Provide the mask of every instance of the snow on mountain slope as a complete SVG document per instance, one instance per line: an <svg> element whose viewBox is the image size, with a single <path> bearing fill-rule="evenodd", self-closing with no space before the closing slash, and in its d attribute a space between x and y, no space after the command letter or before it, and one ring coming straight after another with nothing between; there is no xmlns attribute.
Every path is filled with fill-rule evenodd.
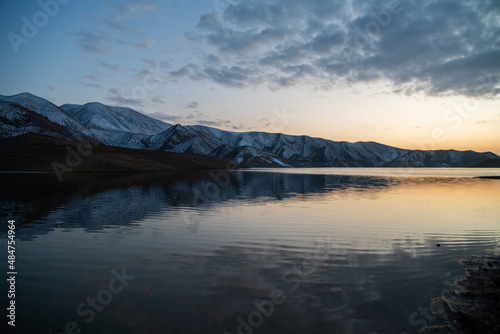
<svg viewBox="0 0 500 334"><path fill-rule="evenodd" d="M71 132L74 137L78 139L83 139L86 129L80 122L66 112L45 99L35 96L29 93L22 93L17 95L1 97L1 101L3 101L15 103L23 107L46 117L51 121L57 124L64 126L67 130Z"/></svg>
<svg viewBox="0 0 500 334"><path fill-rule="evenodd" d="M223 141L214 136L197 130L196 128L188 126L185 127L177 124L163 132L149 138L148 142L148 148L174 152L184 152L209 155L208 154L212 151L222 145Z"/></svg>
<svg viewBox="0 0 500 334"><path fill-rule="evenodd" d="M70 114L84 126L93 137L108 145L135 148L144 148L143 139L149 136L162 132L172 126L169 124L149 117L129 108L115 107L107 106L96 102L80 105L65 104L60 107Z"/></svg>
<svg viewBox="0 0 500 334"><path fill-rule="evenodd" d="M306 136L295 136L276 133L254 132L239 133L221 130L203 126L187 126L175 125L166 131L151 137L147 142L149 148L177 152L186 152L209 155L225 158L237 159L239 161L252 161L257 157L272 164L287 165L291 164L309 166L380 166L407 152L407 151L375 143L358 143L336 142L319 138L314 138ZM374 147L374 152L370 151L370 147Z"/></svg>
<svg viewBox="0 0 500 334"><path fill-rule="evenodd" d="M60 108L67 112L72 109L83 106L80 104L62 104L64 105L60 105L59 108Z"/></svg>
<svg viewBox="0 0 500 334"><path fill-rule="evenodd" d="M150 137L143 141L147 148L152 149L179 152L185 152L208 155L224 158L232 159L250 166L265 165L324 166L359 167L406 166L411 167L468 166L497 157L491 153L481 153L470 151L464 152L451 150L435 151L415 151L397 148L373 142L340 142L306 136L296 136L277 133L251 132L239 133L202 126L187 126L175 125L164 132Z"/></svg>
<svg viewBox="0 0 500 334"><path fill-rule="evenodd" d="M15 103L7 101L0 101L0 138L5 138L12 137L28 133L36 133L69 140L75 140L76 138L63 126L52 122L46 117Z"/></svg>
<svg viewBox="0 0 500 334"><path fill-rule="evenodd" d="M88 129L92 129L107 130L146 134L147 135L153 135L159 133L168 129L171 125L167 123L157 120L131 109L122 107L113 107L104 105L96 102L92 102L84 105L62 105L61 108L76 118Z"/></svg>
<svg viewBox="0 0 500 334"><path fill-rule="evenodd" d="M63 131L76 138L90 136L108 145L132 148L194 153L235 160L248 166L334 166L357 167L444 167L448 166L459 167L472 166L490 159L498 159L496 155L490 152L484 153L451 150L425 151L401 149L373 142L355 142L336 141L306 136L287 135L279 133L251 132L238 133L199 125L193 126L171 125L144 115L129 108L111 107L96 102L83 105L66 104L58 107L43 99L27 93L0 98L2 105L0 117L0 128L4 137L28 132L43 133L54 132L55 136L68 135Z"/></svg>
<svg viewBox="0 0 500 334"><path fill-rule="evenodd" d="M481 153L473 151L440 150L429 151L413 150L415 151L410 151L385 165L391 167L397 166L400 167L467 167L474 166L485 161L498 158L498 156L490 152L485 152Z"/></svg>

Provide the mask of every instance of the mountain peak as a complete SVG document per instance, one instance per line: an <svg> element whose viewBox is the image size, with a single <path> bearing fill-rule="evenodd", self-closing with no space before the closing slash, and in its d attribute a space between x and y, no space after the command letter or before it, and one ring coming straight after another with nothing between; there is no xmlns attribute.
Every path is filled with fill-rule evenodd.
<svg viewBox="0 0 500 334"><path fill-rule="evenodd" d="M48 118L50 121L63 126L70 130L75 137L76 138L83 138L84 136L85 127L76 119L65 111L44 98L39 97L27 92L24 92L19 94L10 96L6 96L1 99L4 101L15 103L31 111L35 112Z"/></svg>
<svg viewBox="0 0 500 334"><path fill-rule="evenodd" d="M108 106L98 102L90 102L83 105L76 105L66 104L61 107L74 117L88 129L95 138L106 144L111 145L127 147L140 148L141 140L146 136L151 136L166 130L172 125L152 118L129 108Z"/></svg>
<svg viewBox="0 0 500 334"><path fill-rule="evenodd" d="M21 93L10 96L3 96L2 99L3 100L16 103L23 106L29 105L33 107L35 107L39 105L42 106L50 105L59 108L49 101L45 99L32 94L28 92L23 92Z"/></svg>

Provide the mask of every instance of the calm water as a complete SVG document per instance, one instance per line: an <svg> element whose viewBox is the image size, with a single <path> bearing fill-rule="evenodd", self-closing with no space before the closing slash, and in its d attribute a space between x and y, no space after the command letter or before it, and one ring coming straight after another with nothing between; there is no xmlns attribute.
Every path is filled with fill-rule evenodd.
<svg viewBox="0 0 500 334"><path fill-rule="evenodd" d="M16 333L158 333L417 333L423 326L441 323L440 317L431 313L430 299L446 293L447 284L465 271L457 261L499 246L500 240L500 180L472 178L480 173L500 176L500 169L463 170L457 169L384 170L385 169L297 169L235 172L231 174L205 175L180 179L151 175L68 175L62 184L49 174L0 175L1 245L4 269L7 273L7 220L16 219ZM7 308L6 283L2 280L2 310ZM2 328L6 328L6 317L2 314Z"/></svg>

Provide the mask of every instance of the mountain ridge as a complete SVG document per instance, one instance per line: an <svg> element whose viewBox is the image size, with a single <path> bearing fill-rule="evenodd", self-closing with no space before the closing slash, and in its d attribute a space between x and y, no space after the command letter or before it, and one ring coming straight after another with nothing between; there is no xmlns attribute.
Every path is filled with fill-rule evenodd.
<svg viewBox="0 0 500 334"><path fill-rule="evenodd" d="M106 145L128 148L203 155L234 160L243 166L268 167L447 167L468 167L477 165L500 157L491 152L484 152L448 150L409 150L382 144L372 141L360 141L356 142L336 141L304 135L291 135L258 131L242 132L235 132L199 125L170 124L156 119L129 108L109 106L94 101L83 105L65 104L59 107L44 99L28 93L22 93L17 95L0 97L0 129L5 129L3 138L17 134L31 132L45 134L51 133L47 129L58 129L55 134L62 136L62 130L45 122L43 128L35 127L29 128L26 124L35 122L35 114L45 117L47 121L65 128L71 135L71 139L84 140L89 138L100 141ZM7 109L12 108L12 103L24 109L24 117L31 120L13 125Z"/></svg>

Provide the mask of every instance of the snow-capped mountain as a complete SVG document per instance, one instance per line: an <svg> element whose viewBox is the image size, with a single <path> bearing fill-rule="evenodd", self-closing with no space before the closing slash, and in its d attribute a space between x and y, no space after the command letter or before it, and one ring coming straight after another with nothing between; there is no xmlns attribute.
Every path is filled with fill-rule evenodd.
<svg viewBox="0 0 500 334"><path fill-rule="evenodd" d="M470 151L441 150L437 151L425 151L401 149L373 142L361 142L351 143L343 141L340 142L306 136L297 136L272 133L258 132L235 133L202 126L187 126L175 125L166 131L151 137L145 142L150 149L178 152L185 152L209 155L224 158L232 159L247 166L300 166L375 167L460 167L471 166L486 160L498 157L491 152L481 153Z"/></svg>
<svg viewBox="0 0 500 334"><path fill-rule="evenodd" d="M49 134L50 130L58 136L62 136L61 127L76 139L88 136L112 146L158 150L183 153L192 153L230 159L246 166L325 166L360 167L465 167L500 157L490 152L444 150L426 151L402 149L373 142L358 142L354 143L302 136L287 135L278 133L254 132L237 133L199 125L193 126L172 125L149 117L129 108L112 107L97 103L88 103L84 105L66 104L58 107L43 99L27 93L0 98L0 126L3 138L29 132ZM13 122L16 117L24 117L24 121Z"/></svg>
<svg viewBox="0 0 500 334"><path fill-rule="evenodd" d="M75 138L71 132L63 126L50 121L48 118L26 108L16 103L0 100L0 138L7 138L29 133L35 133L47 135L53 137L69 140L75 140L81 138Z"/></svg>
<svg viewBox="0 0 500 334"><path fill-rule="evenodd" d="M23 93L11 96L5 96L0 99L0 101L12 102L21 106L31 111L46 117L52 122L60 125L64 127L77 139L83 139L86 129L78 120L47 100L25 92Z"/></svg>
<svg viewBox="0 0 500 334"><path fill-rule="evenodd" d="M480 153L474 151L438 150L429 151L412 150L384 165L388 167L465 167L474 166L491 159L496 159L497 155L490 152Z"/></svg>
<svg viewBox="0 0 500 334"><path fill-rule="evenodd" d="M144 138L164 131L170 127L170 124L149 117L129 108L107 106L96 102L83 105L66 104L59 107L79 121L87 130L90 135L108 145L135 148L145 148L141 141Z"/></svg>

